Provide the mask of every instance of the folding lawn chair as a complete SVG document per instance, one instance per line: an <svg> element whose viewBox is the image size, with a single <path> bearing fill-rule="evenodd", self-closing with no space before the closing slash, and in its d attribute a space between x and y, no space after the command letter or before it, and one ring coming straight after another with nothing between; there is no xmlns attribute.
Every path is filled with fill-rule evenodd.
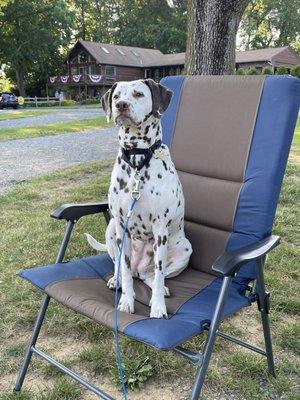
<svg viewBox="0 0 300 400"><path fill-rule="evenodd" d="M199 398L217 334L223 338L267 357L269 373L275 376L269 321L269 295L265 289L263 270L266 254L279 243L279 237L271 235L273 221L298 112L300 99L300 80L287 76L179 76L164 78L161 83L172 89L174 94L171 104L163 117L164 142L168 144L183 186L186 204L185 219L186 234L192 244L193 251L188 268L178 276L167 281L172 296L166 299L169 319L149 319L150 289L135 278L136 314L119 313L119 329L124 335L160 350L172 350L196 364L198 369L190 399L195 400ZM110 217L107 202L94 204L63 205L52 213L52 217L67 220L67 226L55 264L22 271L20 275L45 293L20 373L14 390L20 392L32 355L35 354L53 365L103 399L113 399L110 395L93 386L36 347L36 343L44 318L51 297L66 306L110 328L114 327L114 294L105 284L113 272L113 264L107 253L62 263L74 224L84 215L103 213L107 223ZM265 345L265 351L219 331L221 320L256 301L261 315ZM185 341L205 330L208 332L203 354L195 353L181 346Z"/></svg>

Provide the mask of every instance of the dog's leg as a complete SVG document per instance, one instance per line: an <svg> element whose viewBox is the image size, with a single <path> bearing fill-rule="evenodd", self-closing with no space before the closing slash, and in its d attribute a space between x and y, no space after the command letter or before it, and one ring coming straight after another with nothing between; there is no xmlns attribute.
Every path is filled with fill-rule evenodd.
<svg viewBox="0 0 300 400"><path fill-rule="evenodd" d="M118 307L120 311L131 313L134 313L134 301L135 295L133 285L133 280L131 268L131 238L127 232L125 236L125 241L123 247L123 252L121 258L120 269L121 267L120 275L122 278L122 292ZM122 229L120 225L116 223L117 227L117 236L122 238Z"/></svg>
<svg viewBox="0 0 300 400"><path fill-rule="evenodd" d="M168 232L167 230L166 230L164 231L160 231L156 235L154 232L154 237L155 241L154 248L155 273L152 288L151 309L150 317L156 318L160 318L167 317L167 312L164 298L165 292L165 287L164 283L165 279L165 271L167 259Z"/></svg>
<svg viewBox="0 0 300 400"><path fill-rule="evenodd" d="M149 276L145 278L140 276L140 278L145 284L151 288L151 291L153 288L154 276L149 277ZM170 297L170 292L168 287L166 285L164 288L164 296L166 297Z"/></svg>
<svg viewBox="0 0 300 400"><path fill-rule="evenodd" d="M187 238L179 236L179 237L175 239L175 244L173 245L169 243L167 263L165 274L165 278L171 278L176 276L180 274L186 267L189 261L192 252L192 248L190 243Z"/></svg>
<svg viewBox="0 0 300 400"><path fill-rule="evenodd" d="M117 269L116 266L116 262L118 258L119 250L117 242L117 237L115 220L113 217L110 221L106 231L106 235L105 236L106 240L107 250L110 256L114 262L115 264L114 272L114 276L109 279L107 283L107 286L111 289L115 289L116 285L116 273ZM119 284L119 289L122 285L121 284L121 275L120 273Z"/></svg>

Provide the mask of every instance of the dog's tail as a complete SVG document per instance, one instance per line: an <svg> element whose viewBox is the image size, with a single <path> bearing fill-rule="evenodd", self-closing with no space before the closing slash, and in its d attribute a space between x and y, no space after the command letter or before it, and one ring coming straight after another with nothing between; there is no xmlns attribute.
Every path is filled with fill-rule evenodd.
<svg viewBox="0 0 300 400"><path fill-rule="evenodd" d="M107 251L107 247L106 244L103 244L95 240L90 234L86 233L85 234L87 240L91 247L98 251L102 252L106 252Z"/></svg>

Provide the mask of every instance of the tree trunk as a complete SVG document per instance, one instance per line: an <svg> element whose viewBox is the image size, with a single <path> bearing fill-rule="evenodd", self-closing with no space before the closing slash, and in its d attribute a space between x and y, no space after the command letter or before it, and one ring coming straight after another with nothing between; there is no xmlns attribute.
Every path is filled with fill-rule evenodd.
<svg viewBox="0 0 300 400"><path fill-rule="evenodd" d="M249 0L188 0L188 33L185 66L187 74L194 75L212 75L233 74L235 69L235 58L236 36L238 28L241 18Z"/></svg>
<svg viewBox="0 0 300 400"><path fill-rule="evenodd" d="M17 86L18 84L19 94L21 96L26 97L25 87L24 78L23 69L20 67L19 67L16 72Z"/></svg>

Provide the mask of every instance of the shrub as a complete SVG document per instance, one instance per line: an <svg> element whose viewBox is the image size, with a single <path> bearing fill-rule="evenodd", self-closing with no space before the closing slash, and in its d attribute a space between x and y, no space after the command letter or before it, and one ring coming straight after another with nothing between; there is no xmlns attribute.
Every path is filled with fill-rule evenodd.
<svg viewBox="0 0 300 400"><path fill-rule="evenodd" d="M264 67L266 68L263 68L262 74L265 75L272 75L273 73L273 69L269 67Z"/></svg>
<svg viewBox="0 0 300 400"><path fill-rule="evenodd" d="M245 69L241 68L238 68L235 73L237 75L245 75Z"/></svg>
<svg viewBox="0 0 300 400"><path fill-rule="evenodd" d="M288 74L288 71L286 67L284 66L278 66L276 69L276 70L275 74L277 75L281 75Z"/></svg>
<svg viewBox="0 0 300 400"><path fill-rule="evenodd" d="M100 100L98 99L86 99L88 100L83 100L79 103L83 105L96 104L100 104Z"/></svg>
<svg viewBox="0 0 300 400"><path fill-rule="evenodd" d="M291 75L295 76L296 77L300 78L300 65L296 65L298 66L294 66L291 70Z"/></svg>
<svg viewBox="0 0 300 400"><path fill-rule="evenodd" d="M73 100L62 100L61 102L61 106L71 106L76 104L77 103Z"/></svg>
<svg viewBox="0 0 300 400"><path fill-rule="evenodd" d="M247 76L248 75L259 75L260 73L258 69L254 67L250 68L246 71Z"/></svg>

